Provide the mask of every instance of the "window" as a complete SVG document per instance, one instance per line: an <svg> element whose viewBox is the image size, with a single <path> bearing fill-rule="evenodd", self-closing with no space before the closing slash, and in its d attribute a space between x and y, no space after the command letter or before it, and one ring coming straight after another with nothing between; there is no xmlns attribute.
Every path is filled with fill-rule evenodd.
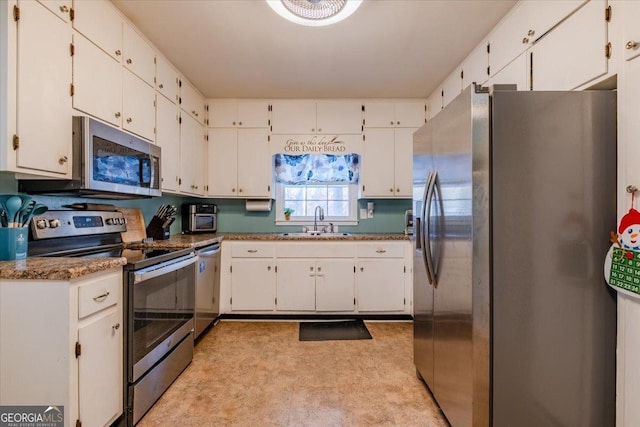
<svg viewBox="0 0 640 427"><path fill-rule="evenodd" d="M291 156L278 154L274 156L274 177L276 184L276 222L281 225L293 222L301 225L313 223L316 206L322 206L325 215L324 224L330 222L340 224L357 224L357 183L359 175L359 156L355 154L339 155L313 155ZM293 210L290 219L286 220L284 213L285 207Z"/></svg>

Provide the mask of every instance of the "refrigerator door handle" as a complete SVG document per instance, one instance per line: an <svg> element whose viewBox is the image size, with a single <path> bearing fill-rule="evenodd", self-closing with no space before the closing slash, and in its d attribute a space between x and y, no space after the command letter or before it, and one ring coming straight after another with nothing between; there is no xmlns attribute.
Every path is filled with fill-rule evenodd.
<svg viewBox="0 0 640 427"><path fill-rule="evenodd" d="M429 282L432 286L437 287L436 277L434 273L431 250L430 231L430 219L431 203L433 198L435 182L437 177L437 171L432 171L429 175L427 186L425 188L425 194L423 198L422 213L421 218L423 219L422 228L419 238L422 240L422 253L423 261L425 265Z"/></svg>

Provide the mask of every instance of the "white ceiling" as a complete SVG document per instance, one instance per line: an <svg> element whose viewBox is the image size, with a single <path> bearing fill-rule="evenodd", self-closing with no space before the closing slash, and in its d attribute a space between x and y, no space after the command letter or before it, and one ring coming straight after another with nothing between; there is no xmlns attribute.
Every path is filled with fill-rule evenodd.
<svg viewBox="0 0 640 427"><path fill-rule="evenodd" d="M327 27L308 27L290 23L279 16L262 0L113 0L116 5L197 88L208 98L426 98L484 37L514 4L515 0L365 0L357 11L344 21Z"/></svg>

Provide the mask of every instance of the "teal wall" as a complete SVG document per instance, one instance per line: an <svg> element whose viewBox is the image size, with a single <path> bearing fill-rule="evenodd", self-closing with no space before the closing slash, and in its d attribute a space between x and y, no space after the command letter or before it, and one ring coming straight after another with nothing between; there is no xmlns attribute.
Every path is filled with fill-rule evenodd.
<svg viewBox="0 0 640 427"><path fill-rule="evenodd" d="M275 226L275 210L268 212L246 212L245 207L245 201L241 199L205 199L167 195L162 197L117 201L98 199L94 199L47 196L33 196L34 200L47 206L51 209L64 209L63 205L80 202L106 203L128 208L140 208L147 224L161 204L171 204L180 208L180 204L193 202L217 204L219 211L218 220L219 224L218 232L275 232L300 231L300 226ZM339 230L347 232L374 233L400 233L404 231L404 212L412 206L411 200L370 200L358 201L358 208L366 208L367 201L375 201L374 218L361 220L357 226L340 226ZM17 194L17 182L12 173L0 172L0 194ZM181 222L179 216L171 227L171 234L179 234L181 230Z"/></svg>

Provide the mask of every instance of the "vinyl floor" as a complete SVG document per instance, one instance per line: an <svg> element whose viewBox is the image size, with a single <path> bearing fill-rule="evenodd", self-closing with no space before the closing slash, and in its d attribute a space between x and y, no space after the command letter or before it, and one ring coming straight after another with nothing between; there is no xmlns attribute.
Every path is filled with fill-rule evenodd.
<svg viewBox="0 0 640 427"><path fill-rule="evenodd" d="M366 322L373 340L299 342L297 322L250 322L224 321L209 329L196 345L193 361L138 424L142 427L157 426L381 426L448 426L425 385L416 378L412 350L412 324L408 322Z"/></svg>

